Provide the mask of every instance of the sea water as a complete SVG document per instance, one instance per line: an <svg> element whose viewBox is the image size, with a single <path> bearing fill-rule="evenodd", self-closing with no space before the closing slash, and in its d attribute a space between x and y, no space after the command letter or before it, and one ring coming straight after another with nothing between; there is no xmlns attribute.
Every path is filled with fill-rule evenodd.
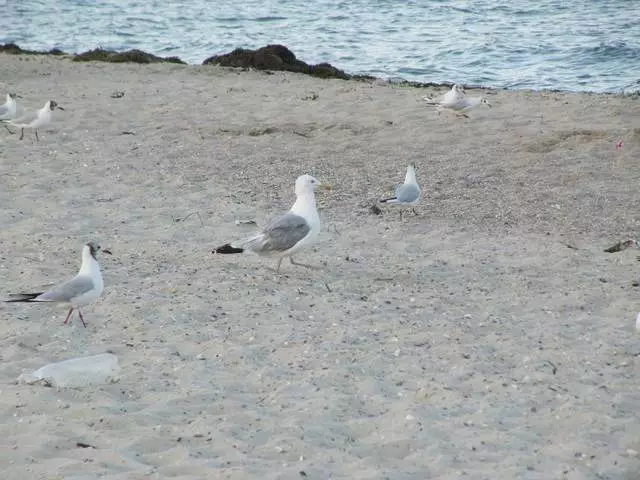
<svg viewBox="0 0 640 480"><path fill-rule="evenodd" d="M20 0L3 2L0 43L15 43L24 48L43 50L57 48L74 53L99 47L117 50L137 48L162 56L178 56L188 63L200 63L209 56L228 52L238 47L255 48L272 43L284 44L306 63L328 62L350 73L368 74L383 78L396 77L423 82L450 82L508 88L554 89L603 92L638 91L640 85L640 0L480 0L476 1L400 0L215 0L169 1L85 0Z"/></svg>

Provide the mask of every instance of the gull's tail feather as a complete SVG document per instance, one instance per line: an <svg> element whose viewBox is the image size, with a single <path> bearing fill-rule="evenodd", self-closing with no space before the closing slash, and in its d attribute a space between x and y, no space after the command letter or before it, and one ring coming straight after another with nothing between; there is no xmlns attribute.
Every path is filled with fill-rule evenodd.
<svg viewBox="0 0 640 480"><path fill-rule="evenodd" d="M212 251L212 253L227 254L232 254L243 253L245 249L241 248L234 247L230 244L228 243L216 248Z"/></svg>
<svg viewBox="0 0 640 480"><path fill-rule="evenodd" d="M9 300L5 300L6 303L15 302L28 302L35 301L33 300L44 293L45 292L40 292L36 293L25 293L13 294L9 294L10 297L17 297Z"/></svg>
<svg viewBox="0 0 640 480"><path fill-rule="evenodd" d="M391 197L383 199L380 200L380 203L394 203L397 201L397 197L393 196L395 197Z"/></svg>

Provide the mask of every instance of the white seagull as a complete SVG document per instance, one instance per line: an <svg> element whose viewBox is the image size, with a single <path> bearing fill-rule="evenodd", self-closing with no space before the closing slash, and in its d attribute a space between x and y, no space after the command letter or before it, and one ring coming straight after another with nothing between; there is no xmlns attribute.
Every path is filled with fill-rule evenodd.
<svg viewBox="0 0 640 480"><path fill-rule="evenodd" d="M397 186L394 196L380 200L380 202L392 205L397 205L407 207L412 207L413 213L417 215L417 213L413 207L419 202L421 191L416 178L415 167L413 164L409 164L406 173L404 183ZM402 210L400 210L400 217L402 220Z"/></svg>
<svg viewBox="0 0 640 480"><path fill-rule="evenodd" d="M467 112L476 107L482 104L484 104L491 108L491 106L485 97L467 97L462 86L454 85L451 90L444 95L442 99L438 103L429 97L423 97L424 100L428 102L428 104L436 107L438 113L443 110L446 109L453 111L458 115L469 119Z"/></svg>
<svg viewBox="0 0 640 480"><path fill-rule="evenodd" d="M24 129L34 129L36 138L39 142L38 133L38 128L42 128L52 122L52 111L57 108L57 109L64 110L64 108L60 107L55 100L48 100L42 108L34 112L18 118L5 121L7 124L21 129L21 133L20 140L22 140L24 136Z"/></svg>
<svg viewBox="0 0 640 480"><path fill-rule="evenodd" d="M4 104L0 106L0 120L9 120L13 119L16 115L17 111L17 103L15 99L19 97L17 94L10 93L6 95L6 100Z"/></svg>
<svg viewBox="0 0 640 480"><path fill-rule="evenodd" d="M92 241L83 246L82 255L82 263L78 274L68 281L61 284L46 292L30 293L10 294L11 297L17 297L5 302L51 302L69 305L70 309L63 324L67 324L74 310L78 310L79 315L83 325L86 326L80 307L84 307L99 298L103 291L104 285L100 269L96 256L101 247ZM103 253L112 254L108 249L102 249Z"/></svg>
<svg viewBox="0 0 640 480"><path fill-rule="evenodd" d="M304 174L296 179L295 186L296 201L288 212L275 219L257 233L241 240L223 245L214 249L211 253L228 254L242 253L246 251L253 252L259 255L278 258L276 273L279 273L280 267L284 257L289 257L291 264L309 267L313 266L294 261L293 255L314 241L321 229L320 219L316 208L315 191L318 187L330 189L329 185L320 182L312 176Z"/></svg>
<svg viewBox="0 0 640 480"><path fill-rule="evenodd" d="M458 84L454 84L451 90L446 93L443 97L441 101L443 103L451 103L465 96L464 87Z"/></svg>

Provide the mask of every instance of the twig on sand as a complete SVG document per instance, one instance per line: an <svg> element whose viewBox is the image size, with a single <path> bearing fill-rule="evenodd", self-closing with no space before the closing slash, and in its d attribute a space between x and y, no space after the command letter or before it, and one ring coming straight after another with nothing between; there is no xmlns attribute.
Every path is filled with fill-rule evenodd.
<svg viewBox="0 0 640 480"><path fill-rule="evenodd" d="M329 293L332 293L332 291L330 287L327 282L324 282L324 284L326 288Z"/></svg>
<svg viewBox="0 0 640 480"><path fill-rule="evenodd" d="M184 217L182 218L175 218L172 220L176 223L181 222L183 222L195 214L199 219L202 227L204 224L200 215L199 212L195 211L190 213Z"/></svg>
<svg viewBox="0 0 640 480"><path fill-rule="evenodd" d="M552 368L552 373L554 376L557 372L557 367L554 363L549 360L546 360L546 363L550 365Z"/></svg>
<svg viewBox="0 0 640 480"><path fill-rule="evenodd" d="M640 246L637 240L631 239L626 239L628 240L621 241L610 247L604 250L605 252L610 253L616 253L631 247L636 247Z"/></svg>

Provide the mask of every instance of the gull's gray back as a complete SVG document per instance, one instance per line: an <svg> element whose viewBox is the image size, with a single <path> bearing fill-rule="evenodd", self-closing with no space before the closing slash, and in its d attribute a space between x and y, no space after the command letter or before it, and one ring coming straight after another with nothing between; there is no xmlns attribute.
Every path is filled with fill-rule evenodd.
<svg viewBox="0 0 640 480"><path fill-rule="evenodd" d="M86 276L77 276L72 279L49 290L38 297L38 301L66 302L70 302L75 298L85 294L94 288L94 284L91 278Z"/></svg>
<svg viewBox="0 0 640 480"><path fill-rule="evenodd" d="M287 213L274 220L263 229L264 235L261 242L252 249L257 252L280 252L288 250L294 246L308 234L310 230L310 226L303 217L291 213Z"/></svg>
<svg viewBox="0 0 640 480"><path fill-rule="evenodd" d="M397 187L396 192L396 198L399 203L410 203L414 202L418 200L420 196L420 189L418 185L412 184L402 184Z"/></svg>

